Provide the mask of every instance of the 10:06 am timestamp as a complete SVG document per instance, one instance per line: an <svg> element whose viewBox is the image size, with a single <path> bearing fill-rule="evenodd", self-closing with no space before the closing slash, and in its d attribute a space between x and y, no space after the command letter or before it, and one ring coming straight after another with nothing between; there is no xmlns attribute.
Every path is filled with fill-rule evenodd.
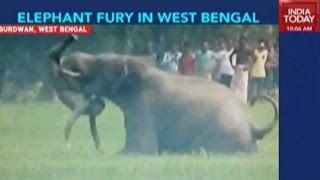
<svg viewBox="0 0 320 180"><path fill-rule="evenodd" d="M292 32L307 31L313 31L313 27L311 26L287 26L286 29L287 31Z"/></svg>

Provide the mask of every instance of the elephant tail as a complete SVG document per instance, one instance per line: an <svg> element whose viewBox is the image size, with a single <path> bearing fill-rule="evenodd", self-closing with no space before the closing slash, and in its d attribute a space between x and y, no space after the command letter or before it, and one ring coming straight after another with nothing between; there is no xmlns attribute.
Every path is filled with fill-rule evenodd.
<svg viewBox="0 0 320 180"><path fill-rule="evenodd" d="M251 129L254 137L259 140L263 138L263 137L269 133L274 129L278 122L279 116L278 118L279 114L277 104L274 99L267 95L263 95L255 99L255 102L258 99L262 99L266 100L271 103L272 106L274 110L274 114L273 121L269 124L264 127L260 127L262 128L252 126L252 128Z"/></svg>
<svg viewBox="0 0 320 180"><path fill-rule="evenodd" d="M55 63L59 65L60 65L60 59L62 55L66 48L76 40L79 38L75 35L69 35L63 42L56 45L51 48L49 52L49 56L54 62Z"/></svg>

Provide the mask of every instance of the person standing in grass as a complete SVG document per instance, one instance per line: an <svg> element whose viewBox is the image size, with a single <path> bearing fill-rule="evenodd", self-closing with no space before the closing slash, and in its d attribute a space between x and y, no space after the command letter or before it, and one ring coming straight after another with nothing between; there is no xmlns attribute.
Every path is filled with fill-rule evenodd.
<svg viewBox="0 0 320 180"><path fill-rule="evenodd" d="M221 58L220 64L219 67L219 82L229 88L230 88L232 78L234 74L234 70L232 67L232 65L229 59L230 56L234 50L234 49L232 46L232 44L230 40L227 44L224 40L221 45L221 49L218 53Z"/></svg>
<svg viewBox="0 0 320 180"><path fill-rule="evenodd" d="M165 53L163 58L162 63L165 68L166 71L174 73L178 73L178 66L180 58L181 58L182 54L179 50L179 48L177 44L173 44L171 50Z"/></svg>
<svg viewBox="0 0 320 180"><path fill-rule="evenodd" d="M195 56L193 52L190 44L189 43L185 43L184 47L184 51L180 60L179 61L179 71L181 75L193 76L195 73Z"/></svg>
<svg viewBox="0 0 320 180"><path fill-rule="evenodd" d="M274 72L277 67L277 56L275 48L273 45L270 45L268 50L269 50L268 54L268 58L266 64L266 73L265 88L269 94L270 92L271 94L272 89L276 88L275 87L273 81L274 83Z"/></svg>
<svg viewBox="0 0 320 180"><path fill-rule="evenodd" d="M218 55L212 51L210 50L209 43L206 41L204 41L202 45L202 48L196 54L196 67L197 75L201 77L205 78L209 80L212 80L212 76L211 73L215 70L216 70Z"/></svg>
<svg viewBox="0 0 320 180"><path fill-rule="evenodd" d="M279 84L279 48L277 44L274 45L275 53L275 64L274 64L275 66L273 70L273 86L274 88L278 88Z"/></svg>
<svg viewBox="0 0 320 180"><path fill-rule="evenodd" d="M250 89L250 103L251 101L251 104L255 97L261 95L264 86L264 82L266 77L266 64L268 57L268 50L266 46L266 44L264 40L260 40L259 42L259 46L258 48L254 50L254 60L250 73L251 88Z"/></svg>
<svg viewBox="0 0 320 180"><path fill-rule="evenodd" d="M249 75L248 71L250 67L250 62L253 56L253 55L252 51L248 48L248 41L246 37L242 36L239 39L239 47L235 48L233 52L231 54L229 58L230 63L232 64L233 62L233 58L236 57L235 64L233 67L234 71L234 75L231 82L230 88L236 95L240 99L244 102L247 102L248 90L248 79Z"/></svg>

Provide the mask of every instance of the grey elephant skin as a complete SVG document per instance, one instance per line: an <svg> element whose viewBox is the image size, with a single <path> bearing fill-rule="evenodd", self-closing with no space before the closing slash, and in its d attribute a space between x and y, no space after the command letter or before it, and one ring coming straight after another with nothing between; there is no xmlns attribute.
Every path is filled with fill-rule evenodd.
<svg viewBox="0 0 320 180"><path fill-rule="evenodd" d="M203 150L210 152L228 153L237 152L255 152L257 149L257 141L273 130L277 123L278 119L278 110L276 104L270 97L262 96L273 105L275 112L274 120L269 124L263 127L257 127L253 124L254 119L249 111L249 107L243 103L228 89L224 86L218 83L195 77L181 76L164 72L148 65L144 61L143 57L135 57L126 55L110 54L93 55L80 52L76 52L63 57L66 64L60 67L75 72L63 74L68 78L72 77L81 84L84 92L102 97L106 97L118 105L124 113L124 120L126 137L125 144L122 152L126 153L141 154L158 154L163 152L184 153L188 153Z"/></svg>

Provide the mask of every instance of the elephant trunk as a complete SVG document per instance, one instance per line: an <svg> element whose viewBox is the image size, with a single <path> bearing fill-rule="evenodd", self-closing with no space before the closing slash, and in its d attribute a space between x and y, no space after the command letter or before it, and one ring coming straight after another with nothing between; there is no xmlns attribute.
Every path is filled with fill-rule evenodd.
<svg viewBox="0 0 320 180"><path fill-rule="evenodd" d="M78 89L75 87L78 87L78 83L68 76L64 75L67 74L73 73L61 67L61 57L66 48L74 42L78 37L75 35L69 35L64 41L60 43L53 46L49 52L49 56L50 60L48 64L50 68L50 72L49 72L52 79L55 87L58 91L58 92L62 91L66 89L70 89L70 88L70 86L74 88L71 88L72 89Z"/></svg>
<svg viewBox="0 0 320 180"><path fill-rule="evenodd" d="M69 35L63 42L56 45L49 51L49 57L53 60L58 64L60 64L60 60L61 56L67 47L71 44L76 40L79 38L75 35Z"/></svg>
<svg viewBox="0 0 320 180"><path fill-rule="evenodd" d="M272 122L266 126L261 128L256 127L252 126L251 130L255 139L261 139L267 134L271 132L275 127L278 122L278 116L279 114L278 109L276 104L277 104L272 98L266 95L261 95L263 96L258 97L264 99L271 103L272 106L274 110L274 117Z"/></svg>

